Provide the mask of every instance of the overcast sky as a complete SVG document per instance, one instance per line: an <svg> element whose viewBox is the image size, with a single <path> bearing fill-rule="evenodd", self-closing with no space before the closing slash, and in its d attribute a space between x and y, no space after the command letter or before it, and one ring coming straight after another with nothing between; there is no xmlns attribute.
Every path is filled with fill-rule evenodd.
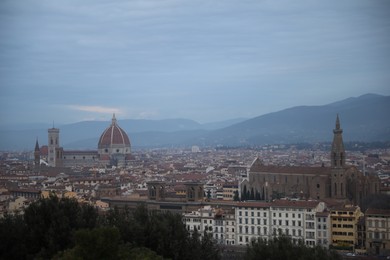
<svg viewBox="0 0 390 260"><path fill-rule="evenodd" d="M139 119L189 118L202 123L241 117L253 117L298 105L322 105L350 97L370 93L390 95L390 1L372 0L281 1L273 0L180 0L103 0L0 0L0 115L2 123L52 122L67 123L85 120L109 120L115 112L118 119L132 118Z"/></svg>

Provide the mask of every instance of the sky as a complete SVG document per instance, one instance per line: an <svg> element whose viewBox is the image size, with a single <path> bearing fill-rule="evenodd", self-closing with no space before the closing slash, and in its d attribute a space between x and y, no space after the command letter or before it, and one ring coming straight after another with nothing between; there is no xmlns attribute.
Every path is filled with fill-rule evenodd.
<svg viewBox="0 0 390 260"><path fill-rule="evenodd" d="M331 0L323 1L301 0L219 0L60 0L0 0L0 119L2 125L38 122L70 123L86 120L110 120L114 112L118 119L151 119L188 118L202 123L237 118L249 118L299 105L323 105L351 97L371 93L390 95L390 0Z"/></svg>

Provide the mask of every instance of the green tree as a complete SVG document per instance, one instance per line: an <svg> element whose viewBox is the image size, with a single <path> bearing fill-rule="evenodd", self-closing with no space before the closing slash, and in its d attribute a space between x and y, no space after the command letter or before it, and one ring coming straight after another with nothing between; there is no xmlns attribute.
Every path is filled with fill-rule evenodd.
<svg viewBox="0 0 390 260"><path fill-rule="evenodd" d="M282 234L273 238L269 240L259 239L257 241L253 241L250 246L248 246L245 256L245 260L259 259L259 258L267 260L280 260L284 259L289 260L310 260L314 259L319 260L338 260L342 258L338 254L331 250L328 250L319 246L312 248L305 245L300 241L296 244L294 244L290 237Z"/></svg>
<svg viewBox="0 0 390 260"><path fill-rule="evenodd" d="M64 260L65 259L82 259L86 260L103 259L118 259L119 248L120 240L120 236L119 232L117 228L109 227L99 227L101 228L87 229L81 229L76 231L74 235L75 242L75 246L71 249L66 250L65 252L61 253L55 258Z"/></svg>
<svg viewBox="0 0 390 260"><path fill-rule="evenodd" d="M76 200L67 198L59 198L55 196L51 196L46 199L41 199L33 203L25 210L24 221L27 229L25 242L29 254L36 257L49 258L58 252L66 249L73 243L72 236L73 231L83 228L94 228L97 222L97 211L91 206L79 204Z"/></svg>
<svg viewBox="0 0 390 260"><path fill-rule="evenodd" d="M6 215L2 218L0 218L0 259L24 259L28 254L26 241L25 236L27 232L27 226L26 226L22 215Z"/></svg>
<svg viewBox="0 0 390 260"><path fill-rule="evenodd" d="M239 201L239 192L236 190L234 193L233 201L234 200L235 201Z"/></svg>

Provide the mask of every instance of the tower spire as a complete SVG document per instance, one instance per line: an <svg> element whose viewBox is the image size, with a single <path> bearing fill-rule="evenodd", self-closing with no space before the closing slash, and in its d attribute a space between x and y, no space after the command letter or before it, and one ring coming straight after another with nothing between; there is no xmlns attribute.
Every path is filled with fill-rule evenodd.
<svg viewBox="0 0 390 260"><path fill-rule="evenodd" d="M34 152L34 163L36 167L39 167L40 163L40 150L38 140L38 138L36 138L36 142Z"/></svg>
<svg viewBox="0 0 390 260"><path fill-rule="evenodd" d="M335 128L333 131L334 135L332 146L331 157L331 163L332 167L344 167L345 165L345 152L342 135L343 130L340 127L340 123L339 116L337 113Z"/></svg>
<svg viewBox="0 0 390 260"><path fill-rule="evenodd" d="M36 142L34 151L40 151L39 147L38 138L36 138Z"/></svg>
<svg viewBox="0 0 390 260"><path fill-rule="evenodd" d="M336 124L336 130L340 130L340 125L339 116L337 113Z"/></svg>
<svg viewBox="0 0 390 260"><path fill-rule="evenodd" d="M112 122L113 125L115 125L117 121L116 116L115 118L115 113L113 113Z"/></svg>

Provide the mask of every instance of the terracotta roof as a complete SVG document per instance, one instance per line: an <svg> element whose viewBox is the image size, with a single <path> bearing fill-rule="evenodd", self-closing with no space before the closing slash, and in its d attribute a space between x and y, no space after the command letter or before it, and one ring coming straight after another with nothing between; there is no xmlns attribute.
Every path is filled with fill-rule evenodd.
<svg viewBox="0 0 390 260"><path fill-rule="evenodd" d="M283 207L302 208L314 208L321 202L317 201L307 201L297 200L299 201L291 200L275 200L277 201L273 201L271 206L276 207Z"/></svg>
<svg viewBox="0 0 390 260"><path fill-rule="evenodd" d="M237 202L237 207L257 207L259 208L270 207L271 203L259 201L255 201L251 202Z"/></svg>
<svg viewBox="0 0 390 260"><path fill-rule="evenodd" d="M256 167L251 167L250 172L274 173L278 173L297 174L308 174L323 175L327 175L331 174L331 168L327 167L315 167L293 166L284 166L264 165L256 165Z"/></svg>
<svg viewBox="0 0 390 260"><path fill-rule="evenodd" d="M378 209L371 208L367 209L365 214L368 215L381 215L390 216L390 209Z"/></svg>
<svg viewBox="0 0 390 260"><path fill-rule="evenodd" d="M126 146L130 146L130 141L128 136L125 131L121 128L119 126L116 121L115 116L114 116L112 120L112 124L103 132L99 140L98 144L98 148L104 148L109 147L113 144L121 144Z"/></svg>

